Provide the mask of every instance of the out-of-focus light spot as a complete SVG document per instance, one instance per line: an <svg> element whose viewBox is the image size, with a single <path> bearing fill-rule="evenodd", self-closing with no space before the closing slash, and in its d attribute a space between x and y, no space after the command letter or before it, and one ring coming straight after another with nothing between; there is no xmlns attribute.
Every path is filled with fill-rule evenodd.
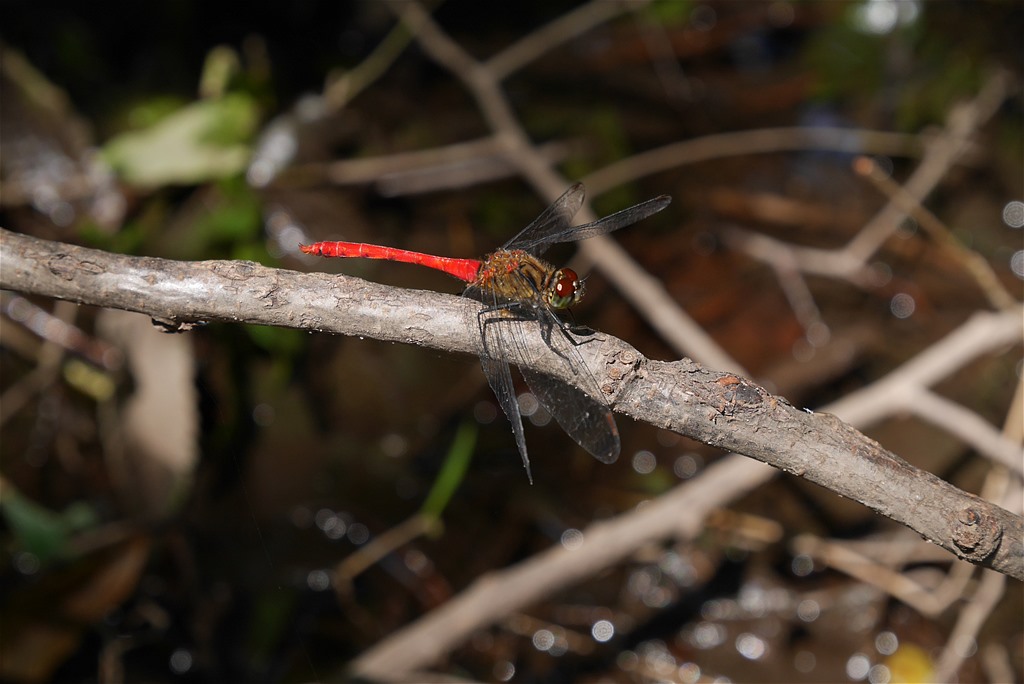
<svg viewBox="0 0 1024 684"><path fill-rule="evenodd" d="M579 549L584 544L584 535L579 529L571 528L564 531L561 536L560 541L561 545L567 550L571 551Z"/></svg>
<svg viewBox="0 0 1024 684"><path fill-rule="evenodd" d="M738 596L738 601L740 608L750 616L757 617L761 617L767 612L769 601L769 597L764 587L757 583L747 583L740 590Z"/></svg>
<svg viewBox="0 0 1024 684"><path fill-rule="evenodd" d="M690 556L683 556L676 552L672 551L665 554L658 562L658 567L679 586L688 587L696 582L698 574Z"/></svg>
<svg viewBox="0 0 1024 684"><path fill-rule="evenodd" d="M701 649L708 649L716 647L722 644L726 637L726 631L724 627L717 623L708 622L704 621L697 624L693 629L690 635L690 643L694 646Z"/></svg>
<svg viewBox="0 0 1024 684"><path fill-rule="evenodd" d="M247 182L254 187L262 187L270 183L280 171L291 162L298 150L298 142L295 123L290 116L284 115L271 122L266 128L255 146L253 156L246 173Z"/></svg>
<svg viewBox="0 0 1024 684"><path fill-rule="evenodd" d="M627 589L635 596L641 596L659 583L660 579L660 571L658 568L646 567L637 570L631 573L627 581Z"/></svg>
<svg viewBox="0 0 1024 684"><path fill-rule="evenodd" d="M370 536L368 528L363 523L354 523L349 526L347 535L350 542L356 545L361 545L367 542Z"/></svg>
<svg viewBox="0 0 1024 684"><path fill-rule="evenodd" d="M663 641L654 639L642 643L638 648L641 657L647 669L661 676L668 676L675 673L678 663Z"/></svg>
<svg viewBox="0 0 1024 684"><path fill-rule="evenodd" d="M18 552L13 559L15 569L20 573L24 575L34 575L40 570L41 562L39 558L36 554L29 552Z"/></svg>
<svg viewBox="0 0 1024 684"><path fill-rule="evenodd" d="M543 427L549 424L553 417L541 403L531 416L529 416L529 420L534 426Z"/></svg>
<svg viewBox="0 0 1024 684"><path fill-rule="evenodd" d="M817 620L820 615L820 606L817 601L809 599L803 599L798 605L796 611L797 615L801 621L809 623Z"/></svg>
<svg viewBox="0 0 1024 684"><path fill-rule="evenodd" d="M247 180L250 185L258 188L267 185L273 177L274 167L272 163L266 160L256 160L250 164L246 174Z"/></svg>
<svg viewBox="0 0 1024 684"><path fill-rule="evenodd" d="M274 257L281 257L287 254L299 254L299 244L311 242L307 234L295 221L289 212L279 207L274 207L265 212L264 224L268 236L267 249Z"/></svg>
<svg viewBox="0 0 1024 684"><path fill-rule="evenodd" d="M495 664L493 672L495 680L503 682L511 681L515 674L516 670L514 664L508 661L502 660Z"/></svg>
<svg viewBox="0 0 1024 684"><path fill-rule="evenodd" d="M678 680L684 684L695 684L701 680L701 668L696 663L686 662L679 666L678 671Z"/></svg>
<svg viewBox="0 0 1024 684"><path fill-rule="evenodd" d="M63 200L51 206L49 214L51 220L56 225L62 227L66 227L71 224L75 217L75 211L71 204Z"/></svg>
<svg viewBox="0 0 1024 684"><path fill-rule="evenodd" d="M9 301L5 310L9 317L14 321L21 323L27 321L35 309L32 304L22 297L18 296L12 296Z"/></svg>
<svg viewBox="0 0 1024 684"><path fill-rule="evenodd" d="M380 447L382 452L389 457L396 458L403 456L407 452L408 443L407 439L401 435L396 433L388 433L381 438L380 443Z"/></svg>
<svg viewBox="0 0 1024 684"><path fill-rule="evenodd" d="M484 425L494 422L497 416L497 410L495 405L489 401L480 401L475 404L473 411L474 418L479 424Z"/></svg>
<svg viewBox="0 0 1024 684"><path fill-rule="evenodd" d="M728 619L735 616L737 612L735 603L728 599L712 599L704 603L701 607L701 616L707 620L719 620Z"/></svg>
<svg viewBox="0 0 1024 684"><path fill-rule="evenodd" d="M895 170L895 162L893 158L885 155L872 156L872 160L880 172L891 177Z"/></svg>
<svg viewBox="0 0 1024 684"><path fill-rule="evenodd" d="M518 396L519 407L521 415L527 417L533 416L541 406L533 393L526 392Z"/></svg>
<svg viewBox="0 0 1024 684"><path fill-rule="evenodd" d="M698 31L709 31L717 24L717 15L714 9L707 5L697 5L690 14L689 21L691 28Z"/></svg>
<svg viewBox="0 0 1024 684"><path fill-rule="evenodd" d="M876 635L875 642L875 648L880 654L888 656L896 652L899 646L899 638L891 631L886 630Z"/></svg>
<svg viewBox="0 0 1024 684"><path fill-rule="evenodd" d="M1002 213L1002 217L1004 224L1011 228L1018 229L1024 227L1024 202L1018 200L1014 200L1007 203L1004 207Z"/></svg>
<svg viewBox="0 0 1024 684"><path fill-rule="evenodd" d="M775 28L784 28L790 26L795 19L795 10L791 2L773 2L768 9L768 20Z"/></svg>
<svg viewBox="0 0 1024 684"><path fill-rule="evenodd" d="M890 32L896 25L898 17L898 10L892 2L880 2L869 0L870 1L858 7L855 16L855 23L858 29L866 33L882 34Z"/></svg>
<svg viewBox="0 0 1024 684"><path fill-rule="evenodd" d="M872 684L889 684L891 680L891 673L888 667L882 664L876 664L870 668L867 679Z"/></svg>
<svg viewBox="0 0 1024 684"><path fill-rule="evenodd" d="M253 421L257 426L264 427L271 425L274 421L275 415L275 411L273 407L266 403L260 403L254 407L252 413Z"/></svg>
<svg viewBox="0 0 1024 684"><path fill-rule="evenodd" d="M634 455L632 461L632 466L635 472L642 474L649 474L654 471L657 465L657 460L653 453L645 450L641 450Z"/></svg>
<svg viewBox="0 0 1024 684"><path fill-rule="evenodd" d="M735 643L736 649L743 657L749 660L759 660L765 656L767 652L767 645L765 641L756 635L749 633L743 633L738 636Z"/></svg>
<svg viewBox="0 0 1024 684"><path fill-rule="evenodd" d="M337 516L337 514L332 510L328 508L321 508L316 513L313 520L319 529L323 530L328 520Z"/></svg>
<svg viewBox="0 0 1024 684"><path fill-rule="evenodd" d="M347 531L347 527L343 520L339 518L332 518L322 529L325 536L333 540L337 540L343 538Z"/></svg>
<svg viewBox="0 0 1024 684"><path fill-rule="evenodd" d="M899 26L905 26L914 22L917 18L920 12L917 0L867 0L855 8L853 15L853 24L861 32L880 35L890 33Z"/></svg>
<svg viewBox="0 0 1024 684"><path fill-rule="evenodd" d="M651 608L658 609L667 607L671 602L674 596L673 592L665 587L658 586L652 588L643 595L642 600L645 605Z"/></svg>
<svg viewBox="0 0 1024 684"><path fill-rule="evenodd" d="M812 651L802 650L796 653L793 660L794 668L801 673L807 674L813 671L816 666L816 657Z"/></svg>
<svg viewBox="0 0 1024 684"><path fill-rule="evenodd" d="M859 681L864 680L867 676L871 666L870 662L866 655L860 653L856 653L849 658L846 663L845 671L848 678L855 681Z"/></svg>
<svg viewBox="0 0 1024 684"><path fill-rule="evenodd" d="M801 554L794 557L791 562L791 569L794 574L799 577L804 577L810 574L814 571L814 561L812 557L806 554Z"/></svg>
<svg viewBox="0 0 1024 684"><path fill-rule="evenodd" d="M871 264L870 277L870 284L875 287L882 287L891 282L893 275L892 267L887 263L878 261Z"/></svg>
<svg viewBox="0 0 1024 684"><path fill-rule="evenodd" d="M326 508L317 511L314 517L315 525L330 539L336 540L345 536L348 527L346 521L334 511Z"/></svg>
<svg viewBox="0 0 1024 684"><path fill-rule="evenodd" d="M410 549L405 553L403 557L405 565L410 571L418 575L421 575L433 569L433 564L429 557L422 552L415 549Z"/></svg>
<svg viewBox="0 0 1024 684"><path fill-rule="evenodd" d="M806 337L809 343L816 347L822 347L829 343L831 335L830 329L828 325L820 321L817 321L808 326L806 333Z"/></svg>
<svg viewBox="0 0 1024 684"><path fill-rule="evenodd" d="M169 659L169 666L172 672L179 675L187 673L192 668L193 662L193 658L190 652L184 649L176 649L171 655Z"/></svg>
<svg viewBox="0 0 1024 684"><path fill-rule="evenodd" d="M1024 279L1024 250L1020 250L1013 254L1010 259L1010 267L1013 273L1020 279Z"/></svg>
<svg viewBox="0 0 1024 684"><path fill-rule="evenodd" d="M870 605L864 607L850 616L846 623L849 631L856 632L868 632L872 631L877 623L878 617L878 610L876 606Z"/></svg>
<svg viewBox="0 0 1024 684"><path fill-rule="evenodd" d="M635 670L639 663L639 659L635 652L630 650L624 650L619 653L616 659L617 666L623 671L628 672Z"/></svg>
<svg viewBox="0 0 1024 684"><path fill-rule="evenodd" d="M539 651L546 652L551 649L555 642L555 636L549 629L540 629L533 634L532 641L534 647Z"/></svg>
<svg viewBox="0 0 1024 684"><path fill-rule="evenodd" d="M893 315L898 318L903 319L909 318L914 312L916 307L916 303L913 297L906 293L898 293L891 298L890 305L890 310Z"/></svg>
<svg viewBox="0 0 1024 684"><path fill-rule="evenodd" d="M268 242L267 248L269 253L276 258L280 258L288 254L301 254L298 249L299 245L307 243L306 234L299 226L292 224L279 232L274 240Z"/></svg>
<svg viewBox="0 0 1024 684"><path fill-rule="evenodd" d="M314 591L324 591L330 587L330 576L326 571L319 569L308 572L306 580L307 586Z"/></svg>
<svg viewBox="0 0 1024 684"><path fill-rule="evenodd" d="M812 360L816 353L815 347L805 338L802 337L795 340L791 348L791 354L794 359L801 363L806 363Z"/></svg>
<svg viewBox="0 0 1024 684"><path fill-rule="evenodd" d="M918 223L912 218L908 217L897 226L896 237L904 240L909 239L916 235L918 231Z"/></svg>
<svg viewBox="0 0 1024 684"><path fill-rule="evenodd" d="M595 641L601 643L605 643L612 639L615 633L614 624L607 620L599 620L592 625L591 634Z"/></svg>
<svg viewBox="0 0 1024 684"><path fill-rule="evenodd" d="M700 470L703 464L703 459L698 455L694 453L688 453L680 456L676 459L673 465L673 471L676 476L681 479L690 479Z"/></svg>

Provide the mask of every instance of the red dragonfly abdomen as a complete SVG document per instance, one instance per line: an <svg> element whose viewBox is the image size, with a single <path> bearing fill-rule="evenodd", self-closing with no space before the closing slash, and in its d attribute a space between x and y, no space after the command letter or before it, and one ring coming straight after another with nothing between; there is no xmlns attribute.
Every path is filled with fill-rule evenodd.
<svg viewBox="0 0 1024 684"><path fill-rule="evenodd" d="M388 260L420 265L441 271L468 283L476 281L482 262L478 260L435 256L397 248L370 244L339 241L327 241L300 246L301 252L328 257L351 257Z"/></svg>

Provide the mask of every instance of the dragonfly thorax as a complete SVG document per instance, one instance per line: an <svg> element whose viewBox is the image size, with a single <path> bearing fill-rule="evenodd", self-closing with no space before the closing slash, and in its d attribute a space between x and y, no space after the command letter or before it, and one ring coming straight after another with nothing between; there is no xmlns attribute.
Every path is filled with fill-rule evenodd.
<svg viewBox="0 0 1024 684"><path fill-rule="evenodd" d="M553 309L564 309L578 303L584 294L583 282L574 270L567 268L557 269L549 263L522 250L498 250L486 258L471 285L481 290L495 294L504 299L526 301L542 304Z"/></svg>

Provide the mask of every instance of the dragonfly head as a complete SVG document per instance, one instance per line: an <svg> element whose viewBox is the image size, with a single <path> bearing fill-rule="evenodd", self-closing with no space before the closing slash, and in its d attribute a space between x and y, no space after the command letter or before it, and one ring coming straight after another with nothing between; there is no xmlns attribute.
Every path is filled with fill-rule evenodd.
<svg viewBox="0 0 1024 684"><path fill-rule="evenodd" d="M555 272L547 289L546 299L549 306L556 309L565 309L579 302L585 293L585 285L574 270L567 268L563 268Z"/></svg>

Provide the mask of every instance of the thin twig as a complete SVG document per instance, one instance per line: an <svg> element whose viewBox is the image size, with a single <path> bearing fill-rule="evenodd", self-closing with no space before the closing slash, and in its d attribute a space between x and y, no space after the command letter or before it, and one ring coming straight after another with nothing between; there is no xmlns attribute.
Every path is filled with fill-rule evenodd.
<svg viewBox="0 0 1024 684"><path fill-rule="evenodd" d="M817 150L855 154L867 153L900 157L919 156L923 145L921 136L862 129L830 127L782 127L715 134L673 143L638 154L607 165L581 179L596 195L646 176L703 162L731 157L782 152Z"/></svg>
<svg viewBox="0 0 1024 684"><path fill-rule="evenodd" d="M496 81L502 80L559 45L586 33L593 28L614 18L627 11L634 11L644 6L648 2L612 2L608 0L593 0L562 15L545 26L530 33L491 58L484 65Z"/></svg>
<svg viewBox="0 0 1024 684"><path fill-rule="evenodd" d="M902 210L917 220L918 224L931 235L938 245L962 264L964 268L973 278L994 307L1004 309L1013 309L1020 304L999 280L988 261L975 251L968 248L952 234L948 227L904 188L898 184L873 160L862 156L855 161L854 168L857 173L869 179L882 192L893 201L899 205Z"/></svg>
<svg viewBox="0 0 1024 684"><path fill-rule="evenodd" d="M948 682L955 681L955 675L966 658L973 654L977 647L976 637L980 629L1004 594L1006 579L1005 575L985 570L976 590L962 611L936 665L934 678L935 682Z"/></svg>
<svg viewBox="0 0 1024 684"><path fill-rule="evenodd" d="M329 110L335 112L343 108L368 86L378 80L402 53L411 41L411 35L406 26L398 23L376 47L369 56L353 69L342 72L333 72L328 75L323 94Z"/></svg>
<svg viewBox="0 0 1024 684"><path fill-rule="evenodd" d="M868 261L898 228L908 213L902 208L910 202L919 203L935 189L952 166L966 154L970 146L970 139L989 119L1003 102L1010 87L1010 77L1000 70L991 76L974 99L955 108L948 118L947 126L941 134L931 139L926 146L926 152L919 165L903 185L900 201L891 200L843 247L836 249L815 248L791 245L767 236L743 236L744 246L753 257L768 260L776 257L780 251L788 251L787 259L796 260L802 272L834 278L843 278L862 287L874 282ZM742 237L734 233L733 238L735 246L741 246L738 240Z"/></svg>
<svg viewBox="0 0 1024 684"><path fill-rule="evenodd" d="M791 546L794 554L805 554L866 584L873 586L894 597L926 616L934 617L942 613L951 603L959 598L974 571L974 567L966 563L955 563L950 574L944 582L934 589L927 588L908 575L855 549L853 545L845 542L824 540L811 535L801 535L792 541ZM888 542L890 546L906 553L919 543L915 540L901 539Z"/></svg>

